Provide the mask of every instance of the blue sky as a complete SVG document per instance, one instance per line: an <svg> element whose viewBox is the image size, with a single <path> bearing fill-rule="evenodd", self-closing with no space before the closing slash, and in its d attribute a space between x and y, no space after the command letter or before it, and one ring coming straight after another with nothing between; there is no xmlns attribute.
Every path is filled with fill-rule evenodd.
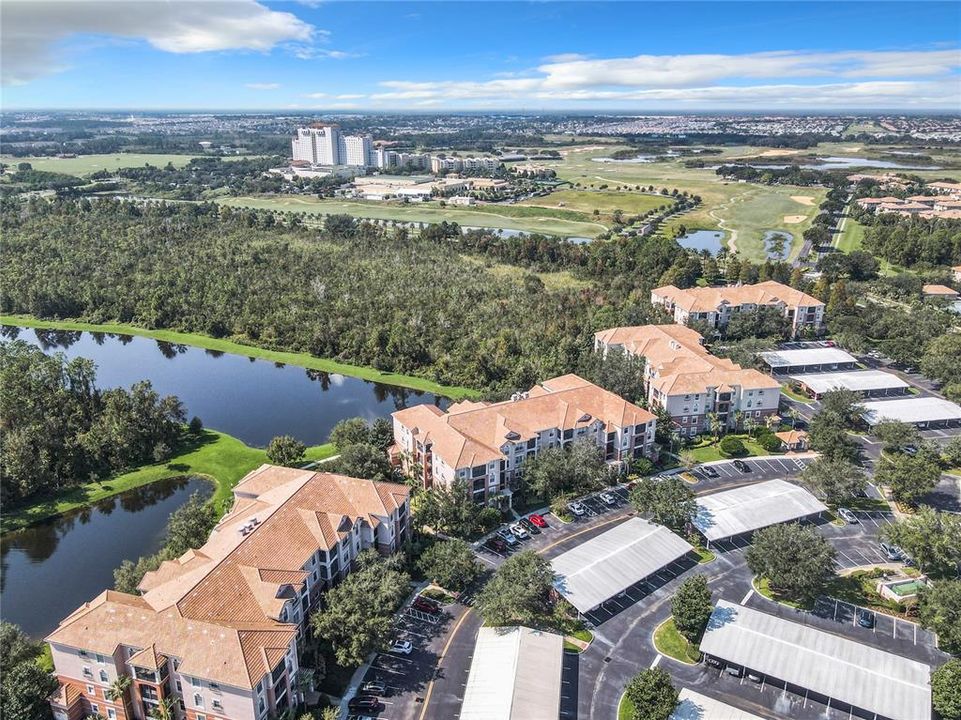
<svg viewBox="0 0 961 720"><path fill-rule="evenodd" d="M936 110L961 111L961 2L709 2L705 3L315 2L108 0L61 2L54 0L5 0L2 6L3 107L10 108L393 110L500 109L643 110Z"/></svg>

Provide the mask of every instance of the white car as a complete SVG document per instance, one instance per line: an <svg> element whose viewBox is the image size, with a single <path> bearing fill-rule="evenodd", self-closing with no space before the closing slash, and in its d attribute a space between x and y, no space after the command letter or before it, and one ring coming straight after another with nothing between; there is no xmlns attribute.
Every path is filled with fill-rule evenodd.
<svg viewBox="0 0 961 720"><path fill-rule="evenodd" d="M413 648L411 641L399 640L393 643L389 649L389 652L397 654L410 655Z"/></svg>
<svg viewBox="0 0 961 720"><path fill-rule="evenodd" d="M497 535L500 537L510 546L516 545L518 543L518 539L514 535L508 528L502 528L497 531Z"/></svg>
<svg viewBox="0 0 961 720"><path fill-rule="evenodd" d="M509 527L510 532L519 539L528 539L530 536L528 532L524 527L517 523L513 523Z"/></svg>
<svg viewBox="0 0 961 720"><path fill-rule="evenodd" d="M851 510L842 507L838 509L838 514L847 522L851 524L856 524L860 522L857 517Z"/></svg>
<svg viewBox="0 0 961 720"><path fill-rule="evenodd" d="M577 502L573 502L568 505L569 510L576 516L580 517L586 515L586 509L581 503Z"/></svg>
<svg viewBox="0 0 961 720"><path fill-rule="evenodd" d="M609 506L613 506L617 504L617 501L614 495L608 492L602 492L599 496L602 501Z"/></svg>

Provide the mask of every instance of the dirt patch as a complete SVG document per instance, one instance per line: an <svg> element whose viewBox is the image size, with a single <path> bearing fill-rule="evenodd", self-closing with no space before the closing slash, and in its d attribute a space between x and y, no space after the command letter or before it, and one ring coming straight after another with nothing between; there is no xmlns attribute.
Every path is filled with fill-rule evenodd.
<svg viewBox="0 0 961 720"><path fill-rule="evenodd" d="M784 223L789 224L797 224L801 223L806 219L806 215L785 215L783 219Z"/></svg>
<svg viewBox="0 0 961 720"><path fill-rule="evenodd" d="M795 195L790 197L790 199L800 204L807 206L814 206L815 204L813 196L807 196Z"/></svg>

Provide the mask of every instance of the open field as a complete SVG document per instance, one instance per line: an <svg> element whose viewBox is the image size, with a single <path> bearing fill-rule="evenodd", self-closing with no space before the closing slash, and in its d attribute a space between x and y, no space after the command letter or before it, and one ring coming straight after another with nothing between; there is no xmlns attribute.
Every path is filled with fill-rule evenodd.
<svg viewBox="0 0 961 720"><path fill-rule="evenodd" d="M216 488L211 501L220 513L224 511L234 485L246 474L267 461L265 450L250 447L232 436L205 429L201 437L184 445L167 461L149 465L97 482L72 487L20 508L5 508L0 525L4 533L27 526L110 497L114 495L164 479L185 476L202 476L213 482ZM327 444L309 448L307 454L308 460L320 460L336 454L334 446Z"/></svg>
<svg viewBox="0 0 961 720"><path fill-rule="evenodd" d="M845 217L842 221L841 232L837 237L835 245L838 251L846 253L862 249L862 244L865 232L864 226L849 217ZM904 271L894 266L888 261L878 257L881 266L880 271L882 275L892 276Z"/></svg>
<svg viewBox="0 0 961 720"><path fill-rule="evenodd" d="M97 324L70 320L41 320L28 315L0 315L0 324L42 329L73 330L133 335L223 352L257 358L320 371L350 376L370 381L428 392L454 399L477 397L478 393L472 389L455 386L446 386L424 378L380 371L369 367L352 365L334 360L314 357L308 354L271 350L226 339L218 339L203 335L166 330L154 330L126 324L114 323Z"/></svg>
<svg viewBox="0 0 961 720"><path fill-rule="evenodd" d="M547 196L534 198L522 201L519 205L552 208L558 208L562 202L564 208L592 214L595 209L604 216L610 216L616 209L620 209L627 215L641 214L649 210L671 205L672 199L668 197L642 194L634 192L596 191L564 189L556 191Z"/></svg>
<svg viewBox="0 0 961 720"><path fill-rule="evenodd" d="M532 272L522 267L503 263L488 263L478 257L467 255L460 256L467 262L473 263L498 277L511 280L519 285L523 284L525 276L534 275L542 281L546 289L551 290L582 289L590 286L591 282L575 278L569 271L547 272Z"/></svg>
<svg viewBox="0 0 961 720"><path fill-rule="evenodd" d="M159 168L171 163L177 167L185 166L198 155L168 154L114 153L104 154L85 155L74 158L0 156L0 162L15 165L24 162L30 163L35 170L57 172L78 176L84 176L100 170L114 171L120 168L139 167L149 164ZM243 159L248 156L224 156L223 160Z"/></svg>
<svg viewBox="0 0 961 720"><path fill-rule="evenodd" d="M534 208L517 205L491 205L467 207L442 207L437 203L418 203L406 204L386 202L318 199L314 197L288 196L268 197L235 197L219 199L219 203L235 207L246 207L279 211L292 211L315 215L346 214L360 218L417 223L455 222L463 226L500 228L532 233L540 233L565 237L592 237L607 230L606 226L591 220L586 214L580 220L568 219L575 216L574 211L562 209Z"/></svg>

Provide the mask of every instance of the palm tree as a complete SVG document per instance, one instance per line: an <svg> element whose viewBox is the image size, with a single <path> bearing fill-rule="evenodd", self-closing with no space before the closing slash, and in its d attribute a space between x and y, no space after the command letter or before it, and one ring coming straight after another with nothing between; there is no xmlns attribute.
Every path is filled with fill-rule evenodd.
<svg viewBox="0 0 961 720"><path fill-rule="evenodd" d="M734 412L734 421L735 429L741 429L744 419L744 413L739 410Z"/></svg>
<svg viewBox="0 0 961 720"><path fill-rule="evenodd" d="M690 451L684 451L679 454L680 463L689 473L698 463L698 462L694 454Z"/></svg>
<svg viewBox="0 0 961 720"><path fill-rule="evenodd" d="M709 423L709 427L711 432L714 437L715 443L718 439L723 426L719 417L716 412L712 412L707 415Z"/></svg>
<svg viewBox="0 0 961 720"><path fill-rule="evenodd" d="M167 697L159 702L159 704L152 709L149 714L149 718L152 720L176 720L173 711L173 701Z"/></svg>
<svg viewBox="0 0 961 720"><path fill-rule="evenodd" d="M122 699L125 699L127 689L131 686L131 678L126 675L119 675L115 681L111 685L105 693L105 696L111 701L116 702Z"/></svg>

